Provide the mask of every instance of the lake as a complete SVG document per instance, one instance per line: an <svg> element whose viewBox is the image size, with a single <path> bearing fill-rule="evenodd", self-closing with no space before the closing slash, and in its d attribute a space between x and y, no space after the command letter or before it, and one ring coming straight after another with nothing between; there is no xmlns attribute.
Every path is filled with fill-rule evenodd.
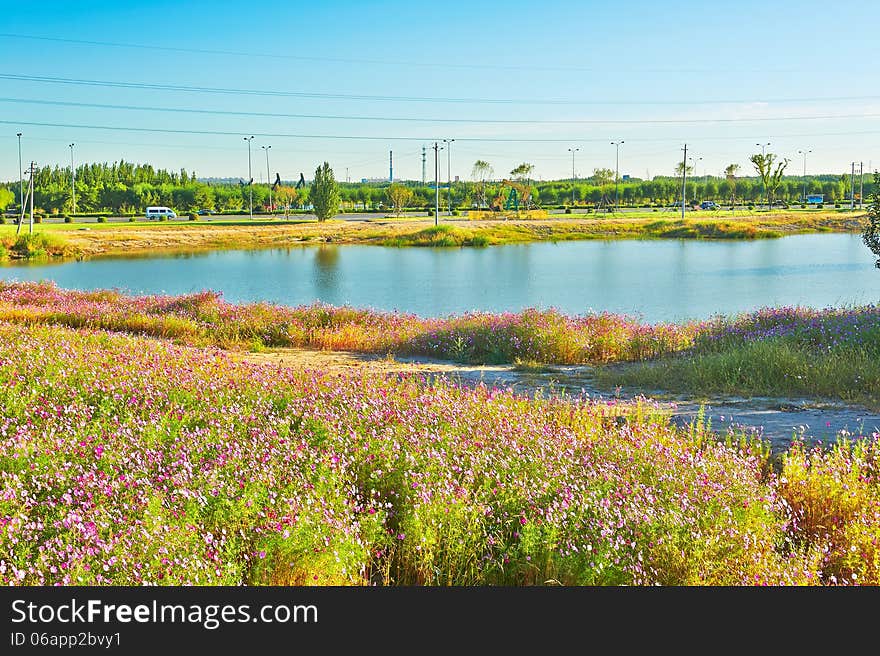
<svg viewBox="0 0 880 656"><path fill-rule="evenodd" d="M604 310L633 315L648 321L680 320L741 312L764 306L799 305L821 307L880 302L880 271L874 267L874 258L857 234L815 234L754 241L636 240L537 243L479 248L389 248L373 246L307 246L276 250L228 251L180 255L97 259L75 262L13 264L0 268L0 279L53 280L61 287L77 289L116 288L137 294L180 294L209 289L220 290L231 303L264 300L289 305L321 302L411 312L424 316L439 316L473 310L514 311L527 307L556 308L571 315Z"/></svg>

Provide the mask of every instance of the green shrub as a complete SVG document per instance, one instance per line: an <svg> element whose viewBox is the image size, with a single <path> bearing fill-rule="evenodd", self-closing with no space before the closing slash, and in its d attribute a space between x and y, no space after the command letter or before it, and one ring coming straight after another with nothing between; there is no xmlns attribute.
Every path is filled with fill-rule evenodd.
<svg viewBox="0 0 880 656"><path fill-rule="evenodd" d="M106 221L106 217L104 216L97 216L96 219L97 223L105 223Z"/></svg>
<svg viewBox="0 0 880 656"><path fill-rule="evenodd" d="M564 213L567 214L571 214L572 212L571 208L565 208Z"/></svg>
<svg viewBox="0 0 880 656"><path fill-rule="evenodd" d="M129 222L135 222L136 220L137 219L133 216L132 216L128 218Z"/></svg>
<svg viewBox="0 0 880 656"><path fill-rule="evenodd" d="M819 203L816 205L817 209L822 209L824 208L824 204L823 203Z"/></svg>
<svg viewBox="0 0 880 656"><path fill-rule="evenodd" d="M456 209L454 210L452 210L451 215L454 216L460 216L460 211Z"/></svg>
<svg viewBox="0 0 880 656"><path fill-rule="evenodd" d="M168 217L163 215L156 218L158 218L158 221L167 221L168 219Z"/></svg>
<svg viewBox="0 0 880 656"><path fill-rule="evenodd" d="M73 221L72 217L68 215L64 215L63 219L64 223L72 223Z"/></svg>
<svg viewBox="0 0 880 656"><path fill-rule="evenodd" d="M190 213L189 214L189 220L192 221L197 221L199 218L197 214L192 212Z"/></svg>
<svg viewBox="0 0 880 656"><path fill-rule="evenodd" d="M41 223L42 221L42 215L35 215L34 218L34 223Z"/></svg>
<svg viewBox="0 0 880 656"><path fill-rule="evenodd" d="M834 209L840 209L841 205L839 203L835 203L834 207L836 208Z"/></svg>
<svg viewBox="0 0 880 656"><path fill-rule="evenodd" d="M433 209L429 209L427 210L427 214L430 218L430 216L434 216L434 211Z"/></svg>
<svg viewBox="0 0 880 656"><path fill-rule="evenodd" d="M754 211L755 207L755 205L751 204L750 203L747 207L748 210L750 211Z"/></svg>

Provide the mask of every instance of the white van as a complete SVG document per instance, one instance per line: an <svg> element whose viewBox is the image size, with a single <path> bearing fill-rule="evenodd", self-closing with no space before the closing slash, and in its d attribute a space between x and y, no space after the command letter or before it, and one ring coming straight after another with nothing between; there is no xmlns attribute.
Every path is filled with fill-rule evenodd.
<svg viewBox="0 0 880 656"><path fill-rule="evenodd" d="M160 217L177 218L176 212L167 207L161 206L151 206L146 208L145 217L148 219L155 219Z"/></svg>

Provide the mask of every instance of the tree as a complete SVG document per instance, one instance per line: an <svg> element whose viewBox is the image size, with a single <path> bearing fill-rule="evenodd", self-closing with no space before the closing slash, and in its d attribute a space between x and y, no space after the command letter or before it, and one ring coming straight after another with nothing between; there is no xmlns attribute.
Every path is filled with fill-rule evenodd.
<svg viewBox="0 0 880 656"><path fill-rule="evenodd" d="M730 189L731 197L731 208L733 209L735 205L736 189L736 175L741 168L739 164L733 163L725 168L724 172Z"/></svg>
<svg viewBox="0 0 880 656"><path fill-rule="evenodd" d="M285 218L289 218L289 211L292 204L297 200L298 194L297 190L294 187L283 185L277 187L274 193L277 202L283 205L285 209Z"/></svg>
<svg viewBox="0 0 880 656"><path fill-rule="evenodd" d="M475 189L477 206L481 208L487 205L485 196L486 192L486 183L493 173L493 168L489 163L483 160L477 160L474 164L472 170L472 176L475 182Z"/></svg>
<svg viewBox="0 0 880 656"><path fill-rule="evenodd" d="M400 217L404 209L413 197L413 191L409 188L401 184L393 183L386 189L386 195L389 203L393 208L397 217Z"/></svg>
<svg viewBox="0 0 880 656"><path fill-rule="evenodd" d="M519 165L510 171L510 175L520 181L525 180L530 180L530 176L534 169L534 165L524 162Z"/></svg>
<svg viewBox="0 0 880 656"><path fill-rule="evenodd" d="M768 212L772 206L773 193L779 185L781 181L783 173L790 161L787 157L777 163L777 156L773 153L768 153L764 154L754 154L749 158L762 181L767 197ZM776 168L772 168L775 162Z"/></svg>
<svg viewBox="0 0 880 656"><path fill-rule="evenodd" d="M876 268L880 268L880 173L875 172L874 177L875 189L871 195L871 202L868 208L867 214L869 222L864 231L863 236L863 240L866 245L878 258L875 264Z"/></svg>
<svg viewBox="0 0 880 656"><path fill-rule="evenodd" d="M684 162L679 162L676 166L675 171L676 177L681 177L685 171L688 175L689 174L693 173L694 167L689 165L685 165Z"/></svg>
<svg viewBox="0 0 880 656"><path fill-rule="evenodd" d="M615 178L615 173L613 170L606 168L595 168L593 171L592 181L594 185L601 186L609 185L613 183Z"/></svg>
<svg viewBox="0 0 880 656"><path fill-rule="evenodd" d="M333 171L330 167L329 163L325 161L322 165L316 168L313 182L309 189L308 198L314 209L315 214L319 221L324 221L338 214L340 203L340 195Z"/></svg>
<svg viewBox="0 0 880 656"><path fill-rule="evenodd" d="M15 193L4 187L0 187L0 211L4 210L7 206L13 202L15 198Z"/></svg>

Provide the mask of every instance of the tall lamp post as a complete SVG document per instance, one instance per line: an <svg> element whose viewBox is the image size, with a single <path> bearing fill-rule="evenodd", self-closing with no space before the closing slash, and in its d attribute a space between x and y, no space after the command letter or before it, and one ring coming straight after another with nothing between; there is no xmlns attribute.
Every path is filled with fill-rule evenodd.
<svg viewBox="0 0 880 656"><path fill-rule="evenodd" d="M20 182L20 195L21 215L23 220L24 210L23 202L24 204L23 189L23 173L21 153L21 139L22 133L20 132L16 134L18 141L18 156L19 160ZM19 225L21 221L20 219Z"/></svg>
<svg viewBox="0 0 880 656"><path fill-rule="evenodd" d="M572 204L573 206L575 202L575 190L574 186L575 176L575 152L579 151L579 148L568 148L568 150L572 155Z"/></svg>
<svg viewBox="0 0 880 656"><path fill-rule="evenodd" d="M621 140L617 142L611 142L611 145L616 145L616 157L615 180L615 214L619 208L619 190L618 186L619 182L619 146L625 142Z"/></svg>
<svg viewBox="0 0 880 656"><path fill-rule="evenodd" d="M455 141L455 139L443 139L442 141L446 144L447 154L447 192L448 214L450 216L452 215L451 204L451 143Z"/></svg>
<svg viewBox="0 0 880 656"><path fill-rule="evenodd" d="M693 176L694 180L697 176L697 162L701 161L704 158L700 157L695 158L693 157L688 157L692 164ZM694 183L694 203L696 203L697 185L695 180Z"/></svg>
<svg viewBox="0 0 880 656"><path fill-rule="evenodd" d="M75 182L75 176L74 153L74 149L75 143L69 144L71 155L71 174L72 196L72 214L75 215L76 213L76 205Z"/></svg>
<svg viewBox="0 0 880 656"><path fill-rule="evenodd" d="M439 225L439 152L440 148L437 141L435 141L433 148L435 152L435 208L434 212L435 222L435 226Z"/></svg>
<svg viewBox="0 0 880 656"><path fill-rule="evenodd" d="M248 183L249 195L249 204L250 218L253 219L252 183L253 179L251 165L251 142L254 138L254 135L249 137L242 137L248 144L248 173L249 179Z"/></svg>
<svg viewBox="0 0 880 656"><path fill-rule="evenodd" d="M271 149L271 145L265 145L260 147L265 150L266 157L267 173L267 182L269 185L269 202L270 212L274 213L274 207L272 201L272 183L270 178L269 157L269 149Z"/></svg>
<svg viewBox="0 0 880 656"><path fill-rule="evenodd" d="M798 153L803 155L803 198L803 202L806 203L806 189L807 185L806 170L806 164L807 154L812 152L812 150L808 150L804 151L802 150L798 150Z"/></svg>
<svg viewBox="0 0 880 656"><path fill-rule="evenodd" d="M765 155L765 147L771 145L769 141L765 143L756 143L755 145L761 147L762 151L762 159ZM764 183L762 177L762 194L766 194L766 187ZM769 196L768 199L768 211L770 211L769 202Z"/></svg>

